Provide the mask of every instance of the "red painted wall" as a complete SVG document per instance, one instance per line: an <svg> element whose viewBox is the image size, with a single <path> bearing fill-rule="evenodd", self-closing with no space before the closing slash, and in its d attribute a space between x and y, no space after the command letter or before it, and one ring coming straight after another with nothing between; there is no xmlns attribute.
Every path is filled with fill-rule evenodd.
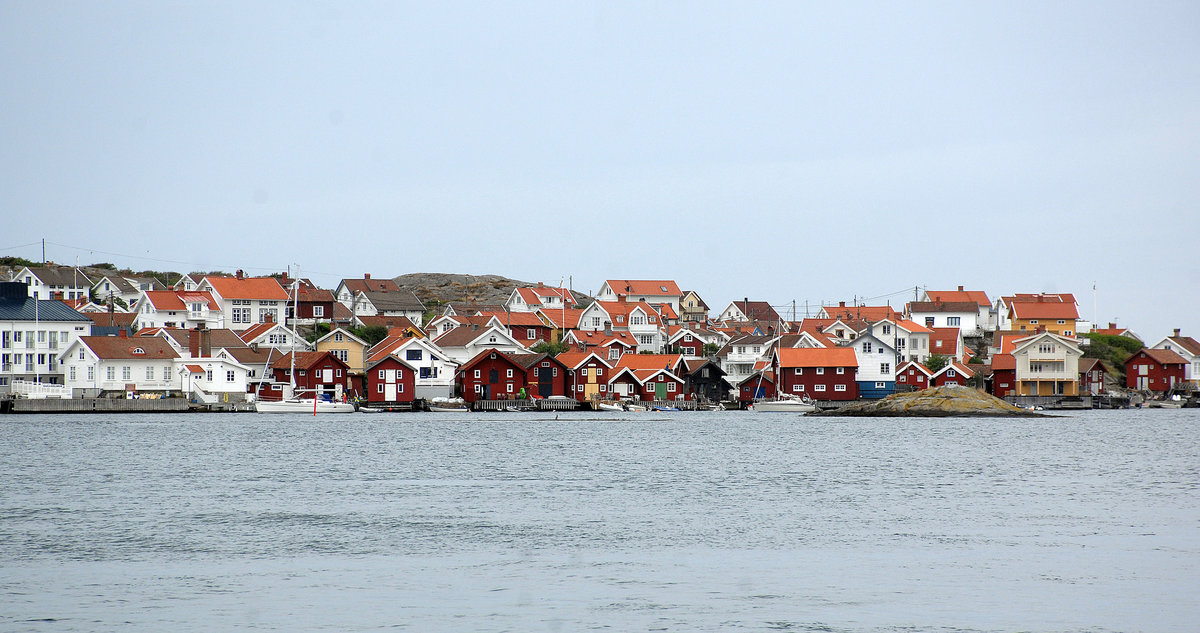
<svg viewBox="0 0 1200 633"><path fill-rule="evenodd" d="M410 402L414 401L415 383L415 372L395 358L386 358L375 365L366 373L368 402ZM387 384L396 384L396 395L394 399L387 399ZM382 371L383 377L379 377Z"/></svg>
<svg viewBox="0 0 1200 633"><path fill-rule="evenodd" d="M796 396L806 395L815 400L855 400L858 396L855 367L844 367L842 375L837 373L838 368L832 367L820 368L807 367L803 368L782 368L779 381L781 393ZM836 390L838 385L844 385L844 391ZM802 390L795 390L796 385L804 386ZM824 386L824 390L818 390L817 386ZM797 375L797 369L801 369L801 373ZM817 373L823 368L823 373Z"/></svg>

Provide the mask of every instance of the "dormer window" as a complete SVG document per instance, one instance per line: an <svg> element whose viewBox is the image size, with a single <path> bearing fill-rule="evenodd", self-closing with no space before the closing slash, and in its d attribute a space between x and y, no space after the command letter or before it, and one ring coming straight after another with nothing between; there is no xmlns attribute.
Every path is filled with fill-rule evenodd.
<svg viewBox="0 0 1200 633"><path fill-rule="evenodd" d="M132 354L139 355L143 355L145 354L145 350L143 348L137 347L132 350Z"/></svg>

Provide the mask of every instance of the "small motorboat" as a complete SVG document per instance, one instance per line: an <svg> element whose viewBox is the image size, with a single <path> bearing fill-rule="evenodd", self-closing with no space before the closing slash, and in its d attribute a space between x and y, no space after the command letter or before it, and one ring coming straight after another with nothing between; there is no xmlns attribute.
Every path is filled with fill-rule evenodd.
<svg viewBox="0 0 1200 633"><path fill-rule="evenodd" d="M749 408L750 411L761 412L792 412L805 413L817 411L818 407L809 400L796 398L785 398L776 400L765 400L752 403Z"/></svg>

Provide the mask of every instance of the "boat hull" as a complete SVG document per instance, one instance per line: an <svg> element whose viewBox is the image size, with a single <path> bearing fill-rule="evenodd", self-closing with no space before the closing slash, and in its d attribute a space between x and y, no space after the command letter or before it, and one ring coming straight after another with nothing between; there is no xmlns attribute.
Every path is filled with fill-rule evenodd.
<svg viewBox="0 0 1200 633"><path fill-rule="evenodd" d="M781 401L765 401L753 403L750 407L750 411L761 412L788 412L805 413L817 411L818 407L812 404L799 401L779 400Z"/></svg>
<svg viewBox="0 0 1200 633"><path fill-rule="evenodd" d="M286 400L282 401L259 401L255 403L255 410L260 413L314 413L314 405L312 400ZM349 403L327 402L317 401L315 410L316 414L329 413L351 413L356 411L355 406Z"/></svg>

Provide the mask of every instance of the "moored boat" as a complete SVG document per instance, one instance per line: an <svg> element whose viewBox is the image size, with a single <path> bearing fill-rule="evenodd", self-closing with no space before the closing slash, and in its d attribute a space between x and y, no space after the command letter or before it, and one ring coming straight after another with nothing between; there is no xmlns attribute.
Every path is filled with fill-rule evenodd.
<svg viewBox="0 0 1200 633"><path fill-rule="evenodd" d="M255 410L260 413L351 413L356 410L354 405L350 403L316 400L315 405L313 399L294 398L280 401L266 401L260 400L255 403Z"/></svg>
<svg viewBox="0 0 1200 633"><path fill-rule="evenodd" d="M792 398L788 399L766 400L755 402L750 405L749 410L757 412L788 412L805 413L817 411L818 407L810 401Z"/></svg>

